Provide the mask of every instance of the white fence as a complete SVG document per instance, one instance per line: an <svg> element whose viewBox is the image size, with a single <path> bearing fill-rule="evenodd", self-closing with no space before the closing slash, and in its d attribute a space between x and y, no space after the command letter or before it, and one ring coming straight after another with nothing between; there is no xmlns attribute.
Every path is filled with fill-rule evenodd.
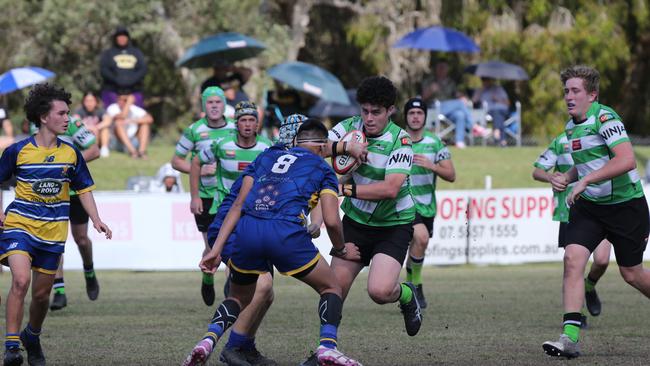
<svg viewBox="0 0 650 366"><path fill-rule="evenodd" d="M557 261L562 260L563 251L557 248L558 223L551 220L553 207L553 201L550 189L509 189L441 191L437 192L438 212L434 226L434 236L430 241L425 260L426 264L444 265L469 263L482 264L506 264ZM170 270L196 269L203 249L202 239L196 228L193 217L189 211L189 194L97 192L95 196L102 219L113 229L113 241L106 240L89 225L89 232L93 245L95 267L99 269ZM67 247L65 265L66 269L82 269L81 259L70 236ZM324 256L329 259L330 242L324 227L321 236L314 241ZM3 203L8 204L13 198L13 192L5 192ZM650 259L650 254L646 253L645 259Z"/></svg>

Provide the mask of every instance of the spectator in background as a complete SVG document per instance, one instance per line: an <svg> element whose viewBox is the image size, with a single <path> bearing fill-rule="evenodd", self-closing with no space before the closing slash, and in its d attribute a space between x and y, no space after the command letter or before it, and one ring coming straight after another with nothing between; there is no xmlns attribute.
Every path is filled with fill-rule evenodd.
<svg viewBox="0 0 650 366"><path fill-rule="evenodd" d="M2 125L2 135L0 135L0 149L4 150L7 147L14 143L15 138L14 137L13 126L11 121L9 118L9 114L6 108L2 105L0 105L0 121Z"/></svg>
<svg viewBox="0 0 650 366"><path fill-rule="evenodd" d="M294 89L286 87L283 83L274 80L275 86L274 90L268 91L266 97L266 109L264 112L264 120L263 125L266 130L269 139L274 140L278 133L280 126L286 117L295 114L300 114L304 113L306 108L303 108L303 101L301 95Z"/></svg>
<svg viewBox="0 0 650 366"><path fill-rule="evenodd" d="M252 71L248 68L235 66L224 60L216 60L213 70L213 76L212 76L204 81L201 86L201 94L207 87L216 86L222 88L224 92L228 89L232 89L230 96L226 92L227 104L232 106L234 108L239 101L245 101L250 99L243 90L243 87L250 78Z"/></svg>
<svg viewBox="0 0 650 366"><path fill-rule="evenodd" d="M147 155L146 151L150 138L151 126L153 122L153 117L143 109L134 103L134 96L130 94L121 94L118 98L116 103L110 105L107 109L107 113L110 117L113 124L116 138L133 158L138 158L147 159Z"/></svg>
<svg viewBox="0 0 650 366"><path fill-rule="evenodd" d="M121 26L116 28L112 36L113 46L102 53L100 63L100 69L103 80L103 87L101 95L104 106L109 106L117 101L118 94L132 94L138 107L144 108L144 98L142 92L143 81L147 70L145 59L141 51L130 43L130 36L127 28Z"/></svg>
<svg viewBox="0 0 650 366"><path fill-rule="evenodd" d="M80 119L88 130L89 130L95 135L98 140L100 148L100 157L107 157L109 154L110 127L112 123L112 119L100 105L98 98L92 91L88 91L84 95L81 106L74 111L74 116Z"/></svg>
<svg viewBox="0 0 650 366"><path fill-rule="evenodd" d="M494 128L494 136L499 146L507 146L504 123L508 116L509 112L510 102L507 94L503 88L496 83L495 79L491 78L481 77L482 87L474 92L473 99L472 99L474 103L481 102L481 103L486 102L488 106L488 114L492 117Z"/></svg>
<svg viewBox="0 0 650 366"><path fill-rule="evenodd" d="M155 180L152 185L151 191L154 192L183 193L184 191L181 180L181 173L173 168L169 162L161 166L158 171L156 175Z"/></svg>
<svg viewBox="0 0 650 366"><path fill-rule="evenodd" d="M421 96L425 103L431 109L437 99L440 103L440 113L455 124L455 146L461 148L465 148L465 133L472 129L473 123L471 117L471 113L467 104L468 101L463 94L458 91L457 85L449 76L449 66L446 62L442 61L435 65L435 76L426 80L423 83Z"/></svg>

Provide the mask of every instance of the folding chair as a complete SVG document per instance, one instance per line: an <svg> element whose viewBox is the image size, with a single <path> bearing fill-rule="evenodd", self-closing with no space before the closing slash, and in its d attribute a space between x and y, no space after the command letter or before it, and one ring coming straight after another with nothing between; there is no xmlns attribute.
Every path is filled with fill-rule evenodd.
<svg viewBox="0 0 650 366"><path fill-rule="evenodd" d="M428 108L426 125L430 130L432 125L435 133L441 140L447 140L451 139L455 144L455 132L456 126L454 122L449 119L443 114L440 112L441 108L441 103L439 100L435 100L432 108ZM474 145L474 137L471 130L466 135L470 145Z"/></svg>

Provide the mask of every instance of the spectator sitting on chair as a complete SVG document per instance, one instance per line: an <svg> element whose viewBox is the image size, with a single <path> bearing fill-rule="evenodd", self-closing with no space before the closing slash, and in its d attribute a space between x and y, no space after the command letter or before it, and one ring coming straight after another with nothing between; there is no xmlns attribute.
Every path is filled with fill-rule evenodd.
<svg viewBox="0 0 650 366"><path fill-rule="evenodd" d="M120 91L126 92L134 96L136 105L142 108L144 107L144 98L142 92L142 86L147 69L143 54L140 49L131 44L128 30L124 27L118 27L113 35L113 46L102 53L100 61L100 70L103 81L103 85L101 96L105 108L116 102Z"/></svg>
<svg viewBox="0 0 650 366"><path fill-rule="evenodd" d="M116 138L133 158L138 158L147 159L147 155L146 151L150 138L151 124L154 122L152 116L143 109L134 104L134 96L127 94L123 94L118 97L117 103L110 105L107 109L107 114L111 117ZM137 145L137 151L135 146L133 145Z"/></svg>
<svg viewBox="0 0 650 366"><path fill-rule="evenodd" d="M15 139L13 131L13 126L6 108L0 104L0 119L2 135L0 135L0 149L4 149L14 143Z"/></svg>
<svg viewBox="0 0 650 366"><path fill-rule="evenodd" d="M488 106L488 114L492 117L494 128L495 139L500 146L507 146L504 121L508 118L510 102L507 94L503 88L495 82L495 79L491 78L481 77L482 87L476 91L473 96L473 103L486 102Z"/></svg>
<svg viewBox="0 0 650 366"><path fill-rule="evenodd" d="M455 124L455 146L459 148L464 148L465 144L464 140L466 131L472 130L472 124L471 113L467 105L466 98L458 91L456 83L449 77L449 65L443 61L435 64L435 77L424 81L421 94L425 104L431 108L437 99L440 103L440 113Z"/></svg>
<svg viewBox="0 0 650 366"><path fill-rule="evenodd" d="M86 128L92 132L96 137L99 143L100 149L100 156L105 157L109 155L109 148L108 144L110 139L110 132L109 128L112 123L112 119L100 105L99 107L99 98L91 91L89 91L84 94L82 101L82 106L75 110L74 117L78 118L82 121Z"/></svg>

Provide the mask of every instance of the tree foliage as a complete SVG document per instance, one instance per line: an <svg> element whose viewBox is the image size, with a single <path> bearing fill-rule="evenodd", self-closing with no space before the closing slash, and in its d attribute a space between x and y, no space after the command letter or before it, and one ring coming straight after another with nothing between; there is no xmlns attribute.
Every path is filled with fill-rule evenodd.
<svg viewBox="0 0 650 366"><path fill-rule="evenodd" d="M61 0L23 1L0 0L4 14L0 19L0 70L26 65L41 66L58 73L56 81L72 91L76 101L84 90L98 90L101 82L98 67L99 53L109 46L110 36L117 25L128 25L133 41L144 51L149 67L144 89L159 124L182 120L184 125L196 105L197 87L211 71L178 69L174 65L186 48L206 35L226 31L237 31L261 40L269 47L260 57L242 62L254 70L254 77L245 88L259 102L270 81L263 73L266 68L292 57L318 64L338 75L347 88L353 88L365 75L386 74L400 87L402 100L418 92L418 84L430 71L433 62L442 57L454 62L453 69L467 87L476 86L477 80L461 73L467 64L484 60L497 59L521 65L530 75L530 81L505 84L509 92L524 104L523 126L526 133L549 138L561 129L566 117L558 71L572 64L583 63L596 67L601 73L601 102L621 111L629 132L649 135L650 100L650 7L647 0L606 0L595 2L587 0L428 0L408 1L374 0L123 0L103 1ZM480 55L443 54L392 49L392 43L415 28L436 24L457 28L474 38L481 47ZM9 101L16 110L21 104L21 93L9 94Z"/></svg>

